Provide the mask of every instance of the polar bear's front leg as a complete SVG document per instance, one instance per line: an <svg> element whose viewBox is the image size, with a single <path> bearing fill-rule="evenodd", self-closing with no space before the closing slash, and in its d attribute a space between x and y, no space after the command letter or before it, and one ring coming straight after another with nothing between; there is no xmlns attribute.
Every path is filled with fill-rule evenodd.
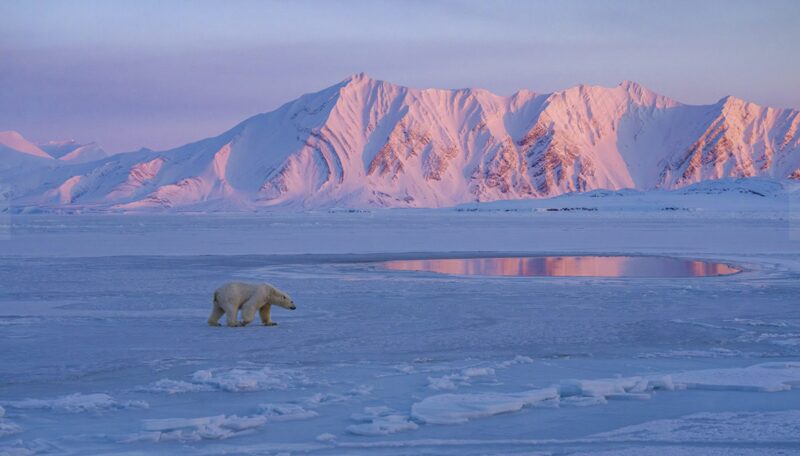
<svg viewBox="0 0 800 456"><path fill-rule="evenodd" d="M276 326L277 324L271 320L271 304L266 304L259 310L261 320L263 325L268 326Z"/></svg>

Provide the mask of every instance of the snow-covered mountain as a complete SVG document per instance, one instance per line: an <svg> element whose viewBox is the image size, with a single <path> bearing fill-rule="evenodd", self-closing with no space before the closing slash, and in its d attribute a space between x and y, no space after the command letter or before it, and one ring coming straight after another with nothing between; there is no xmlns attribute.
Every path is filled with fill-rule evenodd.
<svg viewBox="0 0 800 456"><path fill-rule="evenodd" d="M46 207L90 207L129 210L151 209L232 210L276 206L302 208L331 207L442 207L466 202L545 197L576 191L631 189L676 188L709 179L758 176L779 179L800 179L800 111L770 108L727 97L712 105L684 105L627 80L614 88L583 85L545 95L525 90L504 97L479 89L444 90L407 88L358 74L319 92L305 95L271 112L251 117L223 134L167 151L144 150L119 154L86 163L50 165L17 176L0 175L0 182L10 182L15 205Z"/></svg>
<svg viewBox="0 0 800 456"><path fill-rule="evenodd" d="M54 170L57 164L56 160L35 144L29 141L17 132L13 131L1 131L0 136L0 187L2 187L2 195L0 195L0 201L5 200L4 196L12 195L12 189L14 195L23 194L25 190L31 190L35 193L39 183L27 182L29 174L41 175Z"/></svg>
<svg viewBox="0 0 800 456"><path fill-rule="evenodd" d="M52 141L39 145L40 148L52 157L66 162L75 163L80 163L98 160L109 156L97 143L93 142L81 144L73 140L63 140L61 141Z"/></svg>

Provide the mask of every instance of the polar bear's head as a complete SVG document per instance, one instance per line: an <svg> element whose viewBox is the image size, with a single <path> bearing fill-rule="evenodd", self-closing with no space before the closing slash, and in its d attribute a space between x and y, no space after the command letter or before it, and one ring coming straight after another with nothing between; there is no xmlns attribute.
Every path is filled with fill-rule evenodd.
<svg viewBox="0 0 800 456"><path fill-rule="evenodd" d="M280 290L273 287L270 294L269 303L275 305L291 310L295 310L296 307L292 299L287 294Z"/></svg>

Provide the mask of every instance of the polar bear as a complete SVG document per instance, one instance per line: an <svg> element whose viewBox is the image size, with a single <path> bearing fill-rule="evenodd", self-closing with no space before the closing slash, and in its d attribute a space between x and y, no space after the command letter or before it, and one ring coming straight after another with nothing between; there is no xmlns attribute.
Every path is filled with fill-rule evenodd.
<svg viewBox="0 0 800 456"><path fill-rule="evenodd" d="M274 326L278 324L270 320L271 305L276 305L291 310L297 309L294 302L287 294L266 283L254 284L232 282L224 285L215 291L213 297L212 311L207 323L212 326L221 326L218 322L222 315L226 314L227 326L231 327L240 326L246 326L254 320L257 311L264 326ZM242 321L238 322L237 315L241 307L242 313Z"/></svg>

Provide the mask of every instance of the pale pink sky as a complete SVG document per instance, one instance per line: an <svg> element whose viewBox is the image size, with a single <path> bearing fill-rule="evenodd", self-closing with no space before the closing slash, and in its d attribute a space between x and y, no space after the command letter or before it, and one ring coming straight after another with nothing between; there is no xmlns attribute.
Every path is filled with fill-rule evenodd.
<svg viewBox="0 0 800 456"><path fill-rule="evenodd" d="M301 94L330 86L352 73L364 71L377 78L415 87L481 87L506 95L524 87L543 93L582 83L614 86L623 79L634 80L685 103L712 103L728 93L760 104L800 108L800 59L796 59L797 27L800 22L800 2L788 0L634 1L299 1L286 2L232 1L28 1L0 0L0 130L16 130L35 141L69 138L85 141L95 140L112 152L148 147L161 150L222 132L248 116L273 109Z"/></svg>

